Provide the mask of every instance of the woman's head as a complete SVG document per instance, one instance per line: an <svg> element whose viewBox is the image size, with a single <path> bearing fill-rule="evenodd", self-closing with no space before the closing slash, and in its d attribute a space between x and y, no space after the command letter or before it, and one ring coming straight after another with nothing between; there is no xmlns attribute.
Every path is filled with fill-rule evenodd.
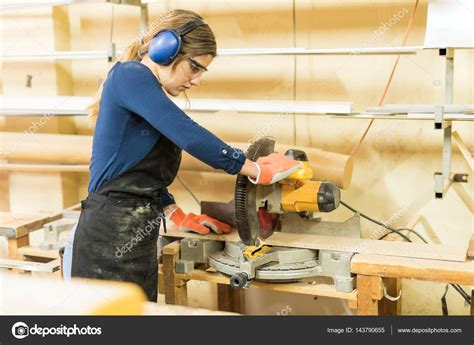
<svg viewBox="0 0 474 345"><path fill-rule="evenodd" d="M176 31L184 25L199 18L202 19L199 15L191 11L185 10L174 10L168 12L163 15L154 23L150 27L147 33L140 39L135 40L126 48L125 53L117 60L122 62L135 60L140 61L149 67L158 78L165 91L171 95L175 96L195 85L199 85L200 79L203 74L217 53L217 49L215 37L210 27L206 24L197 27L185 35L181 39L182 42L180 51L171 64L165 66L154 63L147 54L149 45L157 34L165 29L171 29ZM91 118L97 117L98 113L102 88L100 88L98 95L89 108Z"/></svg>
<svg viewBox="0 0 474 345"><path fill-rule="evenodd" d="M214 34L207 24L200 25L181 37L182 43L180 51L172 63L166 66L155 64L151 64L152 62L147 54L149 46L153 39L157 34L165 29L170 29L177 31L185 25L198 19L203 19L199 15L191 11L183 10L175 10L167 13L160 18L151 28L141 41L137 53L138 58L144 63L151 67L155 67L159 79L164 89L171 95L175 96L194 85L199 85L200 78L216 55L216 43Z"/></svg>

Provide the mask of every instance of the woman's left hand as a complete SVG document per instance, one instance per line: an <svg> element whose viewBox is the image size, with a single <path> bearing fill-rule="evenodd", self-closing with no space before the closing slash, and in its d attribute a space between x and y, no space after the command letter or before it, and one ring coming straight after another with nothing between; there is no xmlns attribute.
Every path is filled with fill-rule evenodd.
<svg viewBox="0 0 474 345"><path fill-rule="evenodd" d="M191 232L195 232L201 234L208 234L211 230L218 234L226 234L231 232L232 228L228 225L204 214L198 215L191 213L185 214L178 206L169 217L172 222L179 227L181 231Z"/></svg>

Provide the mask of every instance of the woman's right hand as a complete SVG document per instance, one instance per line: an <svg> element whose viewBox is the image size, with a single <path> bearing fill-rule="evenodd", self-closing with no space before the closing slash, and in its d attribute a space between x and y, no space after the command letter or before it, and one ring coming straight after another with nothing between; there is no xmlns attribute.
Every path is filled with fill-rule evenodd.
<svg viewBox="0 0 474 345"><path fill-rule="evenodd" d="M294 160L280 153L273 153L265 157L261 157L255 162L248 161L256 167L253 170L247 166L247 174L241 170L241 174L247 175L250 181L255 184L262 184L267 185L275 183L286 178L298 169L304 167L303 163Z"/></svg>

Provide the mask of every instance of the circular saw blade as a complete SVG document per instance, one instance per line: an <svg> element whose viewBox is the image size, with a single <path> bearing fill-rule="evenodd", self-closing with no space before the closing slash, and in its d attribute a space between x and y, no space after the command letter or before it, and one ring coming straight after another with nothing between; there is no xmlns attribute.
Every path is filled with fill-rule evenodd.
<svg viewBox="0 0 474 345"><path fill-rule="evenodd" d="M235 196L235 214L237 227L240 239L247 245L255 245L259 237L265 238L271 235L274 231L266 225L264 231L261 232L261 228L257 206L257 185L250 182L246 176L239 174L236 179ZM275 144L275 139L271 137L264 137L250 145L246 153L246 158L255 161L259 158L266 156L274 152Z"/></svg>

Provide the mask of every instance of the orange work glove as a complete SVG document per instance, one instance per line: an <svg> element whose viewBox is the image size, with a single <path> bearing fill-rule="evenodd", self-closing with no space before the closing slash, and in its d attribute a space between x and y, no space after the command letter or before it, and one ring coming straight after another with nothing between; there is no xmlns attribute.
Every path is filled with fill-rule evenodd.
<svg viewBox="0 0 474 345"><path fill-rule="evenodd" d="M258 174L255 180L254 180L249 177L250 181L255 184L260 184L267 185L272 184L286 178L298 169L304 167L303 163L294 160L280 153L273 153L267 156L258 158L256 162L254 162L257 166L258 170Z"/></svg>
<svg viewBox="0 0 474 345"><path fill-rule="evenodd" d="M195 232L201 234L208 234L211 230L218 234L226 234L231 232L232 230L229 225L219 221L204 214L200 215L196 215L192 213L185 214L179 207L173 211L169 218L181 231L190 232Z"/></svg>

